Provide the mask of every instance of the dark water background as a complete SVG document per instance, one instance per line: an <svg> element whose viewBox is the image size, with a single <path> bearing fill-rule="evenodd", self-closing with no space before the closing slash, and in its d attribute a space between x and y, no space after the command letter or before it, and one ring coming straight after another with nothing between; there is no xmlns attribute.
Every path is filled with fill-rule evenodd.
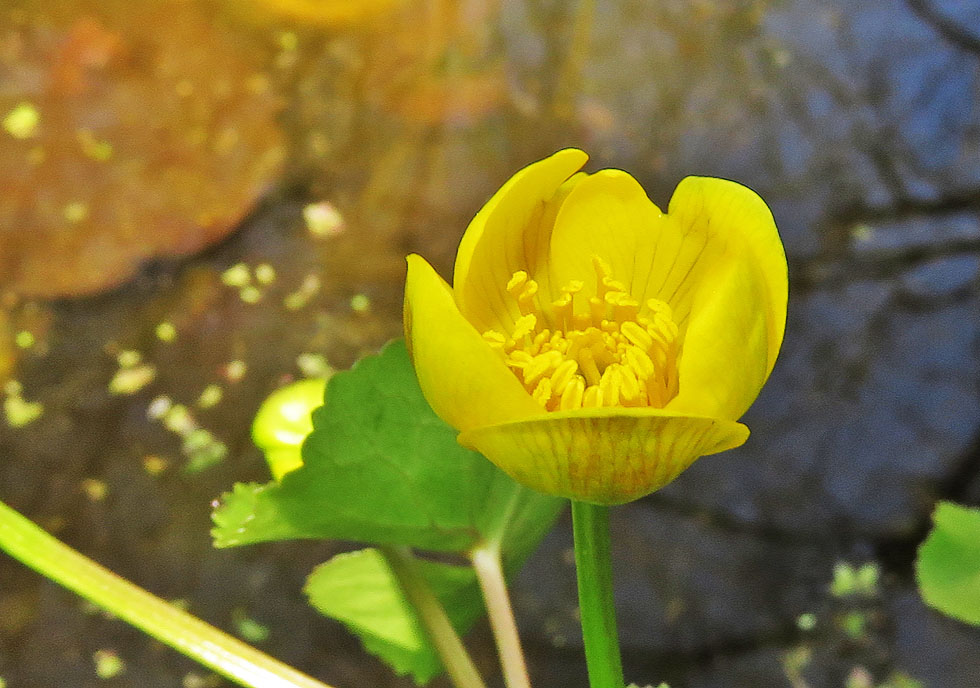
<svg viewBox="0 0 980 688"><path fill-rule="evenodd" d="M448 276L458 237L481 204L515 169L570 144L591 152L590 170L612 165L632 171L662 208L679 178L696 173L734 178L756 189L772 206L790 258L791 300L785 346L772 378L745 420L754 433L746 447L701 461L664 491L613 512L619 611L628 680L682 688L907 686L980 687L980 632L924 608L915 591L912 563L937 498L980 504L980 6L973 0L548 1L410 0L364 4L364 16L298 15L305 2L35 2L0 1L0 117L21 110L0 132L0 365L8 422L0 424L0 497L91 557L225 629L251 618L269 629L259 647L337 686L403 686L336 624L316 616L300 595L305 574L346 544L288 544L215 552L208 538L210 502L236 480L266 480L264 464L247 433L260 399L319 356L340 369L399 333L404 253L419 250ZM9 688L218 686L202 670L4 557L0 557L0 674ZM576 618L570 528L564 519L515 582L514 596L536 687L586 686ZM202 454L183 450L181 437L146 412L161 395L185 406L213 441ZM828 587L840 562L881 571L874 593L841 598ZM120 351L140 351L144 386L123 395L109 391ZM303 208L326 201L344 223L319 236L308 228ZM127 670L109 680L97 678L92 655L102 649L118 654ZM483 625L469 639L480 664L493 675L492 640ZM253 292L226 284L225 271L241 262L250 267ZM224 390L220 402L205 409L197 400L211 383ZM276 278L263 284L253 268L265 262ZM173 325L174 340L157 335L160 322Z"/></svg>

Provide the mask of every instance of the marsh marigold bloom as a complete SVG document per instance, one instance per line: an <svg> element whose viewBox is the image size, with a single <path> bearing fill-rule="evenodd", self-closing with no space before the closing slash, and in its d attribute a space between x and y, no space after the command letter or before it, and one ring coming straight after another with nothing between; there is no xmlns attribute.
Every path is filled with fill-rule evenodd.
<svg viewBox="0 0 980 688"><path fill-rule="evenodd" d="M609 168L590 175L578 172L588 158L582 151L567 148L520 171L497 192L470 223L459 245L452 288L418 255L409 256L405 303L406 337L422 391L436 413L460 432L459 442L480 452L518 481L543 492L601 504L622 503L643 496L670 482L698 457L742 445L749 430L736 420L750 407L772 369L783 337L787 299L787 262L770 210L754 192L732 181L689 176L677 186L666 213L661 213L630 174Z"/></svg>

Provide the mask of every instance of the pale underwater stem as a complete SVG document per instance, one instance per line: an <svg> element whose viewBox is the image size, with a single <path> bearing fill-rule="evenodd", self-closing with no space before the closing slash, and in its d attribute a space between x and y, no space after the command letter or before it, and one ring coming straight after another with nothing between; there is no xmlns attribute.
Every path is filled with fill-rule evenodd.
<svg viewBox="0 0 980 688"><path fill-rule="evenodd" d="M623 674L614 606L609 525L609 507L571 500L575 556L579 595L579 603L584 644L590 684L591 688L623 688L625 684Z"/></svg>
<svg viewBox="0 0 980 688"><path fill-rule="evenodd" d="M59 541L16 511L0 502L0 548L19 561L176 650L238 684L250 688L331 688L326 685L269 656L142 589L105 568Z"/></svg>
<svg viewBox="0 0 980 688"><path fill-rule="evenodd" d="M384 556L407 598L419 614L422 624L434 646L453 684L458 688L486 688L485 684L449 619L444 609L421 574L417 561L409 548L401 546L383 546L378 549Z"/></svg>
<svg viewBox="0 0 980 688"><path fill-rule="evenodd" d="M491 626L495 639L507 688L530 688L530 681L501 562L499 547L495 542L476 548L469 554L483 594Z"/></svg>

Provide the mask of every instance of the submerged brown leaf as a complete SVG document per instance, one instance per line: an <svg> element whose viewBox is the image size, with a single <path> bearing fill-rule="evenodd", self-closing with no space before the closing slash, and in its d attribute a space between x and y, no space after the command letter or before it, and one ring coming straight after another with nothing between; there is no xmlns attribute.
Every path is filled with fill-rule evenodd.
<svg viewBox="0 0 980 688"><path fill-rule="evenodd" d="M0 79L6 84L0 95L0 189L0 284L23 295L53 297L91 293L120 283L130 277L147 258L190 254L228 234L277 175L282 155L281 135L275 119L279 107L250 38L231 32L196 3L161 0L132 3L61 0L49 3L21 3L0 12Z"/></svg>

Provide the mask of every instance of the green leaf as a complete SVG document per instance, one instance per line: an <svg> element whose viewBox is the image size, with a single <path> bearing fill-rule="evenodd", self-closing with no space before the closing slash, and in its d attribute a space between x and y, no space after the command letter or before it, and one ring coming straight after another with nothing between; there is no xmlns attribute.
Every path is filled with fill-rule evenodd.
<svg viewBox="0 0 980 688"><path fill-rule="evenodd" d="M316 568L308 579L305 590L312 605L322 613L341 622L350 630L359 636L366 650L376 655L390 665L399 675L410 674L419 685L423 685L442 672L442 665L423 628L416 612L403 593L384 555L376 549L365 549L339 555ZM424 561L418 561L420 572L445 608L455 628L460 632L468 630L483 613L482 598L473 570L467 567Z"/></svg>
<svg viewBox="0 0 980 688"><path fill-rule="evenodd" d="M296 450L280 441L281 429L291 437L303 423L292 414L286 418L277 402L263 405L267 412L257 418L255 439L280 477L280 482L235 485L213 514L215 546L226 547L258 542L301 538L344 539L441 551L466 552L481 544L499 544L506 572L514 573L551 527L565 501L542 495L518 485L481 455L458 446L456 432L433 413L421 393L403 342L397 341L386 346L379 355L363 359L349 371L335 374L327 385L324 405L312 413L312 432L303 444L301 462L293 455L284 472L271 452ZM374 549L338 556L315 570L305 587L314 607L344 624L361 637L365 648L390 664L399 673L410 673L420 685L443 671L441 663L384 557ZM419 561L420 568L459 633L465 633L483 613L482 595L472 568ZM308 410L319 404L306 393L301 398Z"/></svg>
<svg viewBox="0 0 980 688"><path fill-rule="evenodd" d="M528 553L552 524L564 501L535 493L518 485L479 454L463 448L456 441L456 432L433 414L421 393L402 340L388 344L379 355L365 358L348 371L335 374L328 383L324 405L313 413L313 429L302 447L303 466L284 475L278 484L236 486L214 513L214 545L224 547L273 540L308 538L357 540L372 543L404 545L427 550L464 552L483 541L501 541L504 553Z"/></svg>
<svg viewBox="0 0 980 688"><path fill-rule="evenodd" d="M917 575L922 596L929 605L956 619L980 626L980 509L965 507L948 502L940 502L933 515L935 526L918 550Z"/></svg>

